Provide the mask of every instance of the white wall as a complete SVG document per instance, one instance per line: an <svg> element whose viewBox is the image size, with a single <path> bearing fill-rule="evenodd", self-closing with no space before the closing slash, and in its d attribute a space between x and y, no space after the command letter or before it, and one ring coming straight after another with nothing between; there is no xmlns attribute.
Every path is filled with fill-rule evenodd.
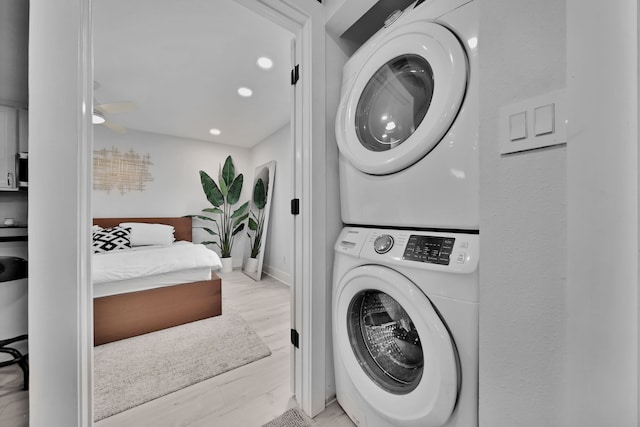
<svg viewBox="0 0 640 427"><path fill-rule="evenodd" d="M263 272L268 274L291 286L293 278L293 238L294 228L293 217L290 211L290 202L293 197L293 142L291 138L291 126L287 124L259 143L250 150L251 167L248 171L246 179L248 183L254 182L254 174L257 167L271 161L276 161L274 184L270 190L272 197L269 221L266 238L264 244ZM246 258L250 253L250 245L248 237L243 232L243 236ZM253 197L251 192L249 198Z"/></svg>
<svg viewBox="0 0 640 427"><path fill-rule="evenodd" d="M638 426L638 66L638 8L636 0L623 0L612 2L586 2L578 0L567 0L567 82L569 99L568 188L568 319L567 398L568 417L565 426Z"/></svg>
<svg viewBox="0 0 640 427"><path fill-rule="evenodd" d="M243 191L240 202L233 207L238 207L250 198L250 184L254 169L251 165L250 156L248 149L207 142L131 130L124 134L115 133L102 126L94 126L94 150L117 148L122 152L132 150L139 154L149 154L153 165L149 168L154 180L146 184L145 191L134 191L122 194L117 190L109 191L93 190L93 217L147 217L180 216L200 213L203 208L211 207L201 187L199 171L203 170L218 182L218 172L228 155L232 156L237 173L243 173L244 177ZM241 267L245 240L241 237L236 239L232 253L234 267ZM195 242L209 239L209 235L202 230L196 229L193 236ZM202 224L197 219L193 225Z"/></svg>
<svg viewBox="0 0 640 427"><path fill-rule="evenodd" d="M86 24L90 18L87 0L30 0L29 91L30 178L29 197L29 360L31 377L29 395L29 425L33 427L64 426L71 427L92 425L92 387L91 380L92 362L91 353L92 333L90 311L90 194L90 109L82 109L83 105L91 105L91 77L84 72L80 64L89 64L91 51Z"/></svg>
<svg viewBox="0 0 640 427"><path fill-rule="evenodd" d="M480 2L480 130L480 320L479 413L481 426L562 426L563 395L566 379L564 363L567 352L566 235L566 165L567 149L563 146L502 157L499 153L498 114L500 106L565 87L565 50L566 30L564 1L484 0Z"/></svg>

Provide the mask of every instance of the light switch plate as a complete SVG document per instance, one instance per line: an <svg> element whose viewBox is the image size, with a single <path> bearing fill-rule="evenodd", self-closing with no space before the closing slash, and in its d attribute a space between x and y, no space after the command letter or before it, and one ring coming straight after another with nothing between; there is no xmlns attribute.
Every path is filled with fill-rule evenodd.
<svg viewBox="0 0 640 427"><path fill-rule="evenodd" d="M509 140L514 141L527 138L527 112L520 112L515 114L514 114L509 117L509 125L510 129Z"/></svg>
<svg viewBox="0 0 640 427"><path fill-rule="evenodd" d="M506 154L519 152L566 143L566 125L565 90L562 89L505 106L500 109L499 119L500 137L500 154ZM521 132L514 134L513 130L513 117L519 117L524 113L526 118L525 122L526 128L524 137L514 139L514 135L519 136Z"/></svg>
<svg viewBox="0 0 640 427"><path fill-rule="evenodd" d="M553 133L555 130L555 103L551 103L534 109L534 135L536 137Z"/></svg>

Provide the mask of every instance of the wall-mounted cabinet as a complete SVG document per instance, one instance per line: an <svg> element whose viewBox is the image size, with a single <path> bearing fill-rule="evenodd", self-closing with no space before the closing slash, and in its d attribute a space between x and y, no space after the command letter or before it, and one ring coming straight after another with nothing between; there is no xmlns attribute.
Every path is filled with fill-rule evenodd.
<svg viewBox="0 0 640 427"><path fill-rule="evenodd" d="M19 110L12 107L0 106L0 191L16 191L18 188L16 177L16 157L19 145L18 141L19 115Z"/></svg>

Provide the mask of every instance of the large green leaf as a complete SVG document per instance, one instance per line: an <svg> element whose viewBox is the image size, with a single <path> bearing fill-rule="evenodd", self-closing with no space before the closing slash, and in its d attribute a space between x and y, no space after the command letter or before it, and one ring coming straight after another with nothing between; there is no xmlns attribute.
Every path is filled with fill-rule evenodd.
<svg viewBox="0 0 640 427"><path fill-rule="evenodd" d="M222 170L222 180L224 180L227 187L231 185L234 180L235 174L235 170L231 156L228 156L225 161L225 163Z"/></svg>
<svg viewBox="0 0 640 427"><path fill-rule="evenodd" d="M254 231L257 230L257 226L258 226L257 222L252 218L249 218L248 225L249 229Z"/></svg>
<svg viewBox="0 0 640 427"><path fill-rule="evenodd" d="M227 195L227 204L233 205L238 202L242 188L243 184L243 174L239 174L232 182Z"/></svg>
<svg viewBox="0 0 640 427"><path fill-rule="evenodd" d="M247 219L248 215L249 214L245 214L235 219L233 225L234 227L242 222L243 222Z"/></svg>
<svg viewBox="0 0 640 427"><path fill-rule="evenodd" d="M200 175L202 187L206 196L209 201L213 206L217 207L221 206L224 202L224 198L220 190L213 179L205 172L201 170Z"/></svg>
<svg viewBox="0 0 640 427"><path fill-rule="evenodd" d="M228 188L226 183L224 179L220 178L219 181L220 190L224 198L225 197L226 197L228 192Z"/></svg>
<svg viewBox="0 0 640 427"><path fill-rule="evenodd" d="M230 218L235 218L240 216L243 215L244 211L247 209L249 202L246 202L234 211Z"/></svg>
<svg viewBox="0 0 640 427"><path fill-rule="evenodd" d="M210 229L211 228L203 227L193 227L196 228L202 229L204 230L211 235L213 235L215 236L219 234L217 232Z"/></svg>
<svg viewBox="0 0 640 427"><path fill-rule="evenodd" d="M266 204L266 188L262 179L259 177L254 188L253 199L255 205L257 209L264 209Z"/></svg>
<svg viewBox="0 0 640 427"><path fill-rule="evenodd" d="M217 208L209 208L203 209L203 212L206 212L216 214L223 214L223 211L220 209L216 207Z"/></svg>
<svg viewBox="0 0 640 427"><path fill-rule="evenodd" d="M217 220L207 216L199 215L194 215L193 217L203 220L211 221L216 222L217 222Z"/></svg>
<svg viewBox="0 0 640 427"><path fill-rule="evenodd" d="M243 230L245 225L246 224L242 223L236 228L234 230L232 234L232 236L234 236Z"/></svg>

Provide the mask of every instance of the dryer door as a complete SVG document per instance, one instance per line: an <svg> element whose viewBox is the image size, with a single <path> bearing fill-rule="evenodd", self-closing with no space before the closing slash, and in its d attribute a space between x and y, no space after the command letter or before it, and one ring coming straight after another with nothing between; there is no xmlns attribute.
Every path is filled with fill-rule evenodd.
<svg viewBox="0 0 640 427"><path fill-rule="evenodd" d="M362 266L352 270L345 275L338 285L335 304L334 319L338 350L353 384L372 408L391 421L404 425L422 425L437 426L445 423L453 411L458 393L459 378L457 352L447 329L429 300L414 283L394 270L380 266Z"/></svg>
<svg viewBox="0 0 640 427"><path fill-rule="evenodd" d="M422 158L436 146L451 126L461 107L468 80L468 61L464 48L453 33L446 28L433 22L418 21L401 26L383 38L380 43L367 46L370 52L357 76L346 84L351 85L343 93L336 120L336 134L340 151L356 168L368 174L381 175L393 173L408 167Z"/></svg>

